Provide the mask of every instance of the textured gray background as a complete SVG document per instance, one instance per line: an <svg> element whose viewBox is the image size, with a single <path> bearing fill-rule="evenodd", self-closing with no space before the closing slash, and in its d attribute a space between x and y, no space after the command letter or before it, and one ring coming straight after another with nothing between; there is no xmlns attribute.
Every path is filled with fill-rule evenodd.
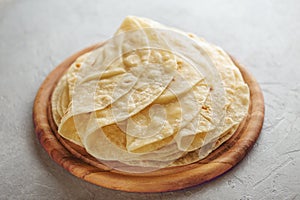
<svg viewBox="0 0 300 200"><path fill-rule="evenodd" d="M30 0L0 0L0 135L0 199L144 199L296 199L300 199L300 101L300 1L262 1L258 0L240 1L187 1L158 1L154 0L130 1L108 0L104 1L62 0L52 1ZM257 79L263 90L266 103L266 112L264 128L260 137L252 150L238 166L219 178L203 185L177 192L150 194L137 194L114 191L89 184L71 175L51 160L36 139L31 118L33 101L39 86L45 77L54 67L71 54L85 47L110 37L126 15L134 15L148 17L178 28L195 33L223 47L242 62Z"/></svg>

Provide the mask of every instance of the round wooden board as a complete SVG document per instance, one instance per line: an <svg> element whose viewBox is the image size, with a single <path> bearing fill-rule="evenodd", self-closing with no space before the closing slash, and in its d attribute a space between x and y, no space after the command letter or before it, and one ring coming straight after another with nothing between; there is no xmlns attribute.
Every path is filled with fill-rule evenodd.
<svg viewBox="0 0 300 200"><path fill-rule="evenodd" d="M140 174L131 174L111 169L101 163L91 156L82 148L64 139L57 134L57 128L53 122L50 106L50 100L52 92L60 78L68 67L75 61L77 57L101 45L98 44L81 51L68 58L53 70L47 77L42 84L38 92L34 103L33 116L36 134L41 144L53 160L74 175L84 180L103 187L131 192L161 192L178 190L200 184L219 176L229 170L239 162L253 146L259 135L261 130L264 118L264 102L262 93L260 88L254 77L241 65L233 58L232 59L239 68L244 78L250 89L250 105L248 114L232 137L204 159L195 163L183 166L166 168L151 172Z"/></svg>

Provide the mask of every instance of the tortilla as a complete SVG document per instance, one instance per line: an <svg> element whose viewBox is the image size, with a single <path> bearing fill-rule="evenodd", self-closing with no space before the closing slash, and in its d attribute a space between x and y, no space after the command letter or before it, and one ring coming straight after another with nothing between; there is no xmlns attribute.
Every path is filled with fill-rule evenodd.
<svg viewBox="0 0 300 200"><path fill-rule="evenodd" d="M112 161L118 161L128 165L158 168L162 167L184 165L202 159L228 139L235 131L247 113L249 105L249 89L237 67L233 63L228 55L220 48L210 44L194 35L170 28L148 19L133 17L126 17L114 37L104 45L80 57L74 62L58 84L52 96L52 110L55 121L59 128L58 132L65 138L84 147L90 155L108 164Z"/></svg>

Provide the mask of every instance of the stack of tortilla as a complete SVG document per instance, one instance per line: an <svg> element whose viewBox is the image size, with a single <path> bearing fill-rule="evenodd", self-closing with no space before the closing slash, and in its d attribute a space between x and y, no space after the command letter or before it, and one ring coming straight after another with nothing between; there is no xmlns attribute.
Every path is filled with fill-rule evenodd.
<svg viewBox="0 0 300 200"><path fill-rule="evenodd" d="M85 148L88 153L100 161L109 165L115 161L130 166L161 168L172 166L186 165L204 158L211 152L232 136L241 122L247 114L249 105L249 89L240 72L226 52L219 48L194 35L170 28L148 19L129 16L125 19L113 37L100 47L77 58L60 80L53 93L51 101L52 113L60 135L66 139ZM122 165L118 165L118 170L122 170Z"/></svg>

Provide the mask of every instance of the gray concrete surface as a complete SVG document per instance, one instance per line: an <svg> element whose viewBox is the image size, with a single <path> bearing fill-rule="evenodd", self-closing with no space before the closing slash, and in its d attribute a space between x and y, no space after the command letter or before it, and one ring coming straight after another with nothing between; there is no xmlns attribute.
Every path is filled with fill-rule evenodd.
<svg viewBox="0 0 300 200"><path fill-rule="evenodd" d="M185 199L189 200L204 199L300 199L300 84L300 1L259 0L239 1L216 0L208 1L173 1L143 0L139 1L93 0L89 1L77 0L70 1L64 0L43 1L37 0L0 0L0 135L0 199L145 199ZM242 62L260 83L264 93L266 104L265 122L261 136L252 150L240 164L224 175L208 183L192 188L175 192L152 194L138 194L115 191L95 186L78 179L53 162L39 144L35 136L31 117L34 97L45 76L58 64L69 55L85 47L110 37L126 15L134 15L152 18L168 25L177 27L197 34L223 47Z"/></svg>

